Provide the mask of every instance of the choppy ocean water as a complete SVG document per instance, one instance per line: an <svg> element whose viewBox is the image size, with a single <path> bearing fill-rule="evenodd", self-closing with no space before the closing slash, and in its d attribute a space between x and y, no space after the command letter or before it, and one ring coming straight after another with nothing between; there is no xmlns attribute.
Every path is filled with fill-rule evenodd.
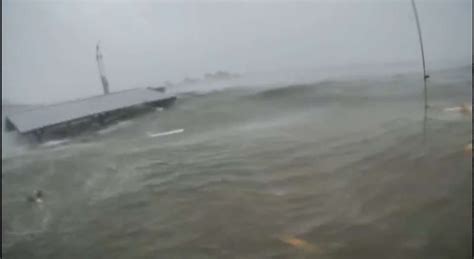
<svg viewBox="0 0 474 259"><path fill-rule="evenodd" d="M265 87L231 87L215 91L182 93L172 108L113 125L100 131L69 139L51 141L34 147L10 133L2 133L2 257L7 258L428 258L468 258L471 253L471 156L464 152L464 146L471 142L471 116L443 110L471 100L471 67L435 72L430 79L430 103L425 138L423 142L423 114L422 83L417 76L410 74L372 78L344 79L326 79L311 83L274 85ZM41 205L28 204L24 198L35 189L44 190L45 198Z"/></svg>

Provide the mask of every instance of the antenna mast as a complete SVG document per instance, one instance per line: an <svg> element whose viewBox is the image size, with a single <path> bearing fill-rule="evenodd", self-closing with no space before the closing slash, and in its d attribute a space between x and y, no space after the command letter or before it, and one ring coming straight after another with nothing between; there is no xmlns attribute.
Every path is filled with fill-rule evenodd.
<svg viewBox="0 0 474 259"><path fill-rule="evenodd" d="M103 57L99 47L100 41L97 43L96 50L96 59L98 63L98 67L101 81L103 88L104 94L108 94L109 92L109 85L105 75L105 69L103 61Z"/></svg>
<svg viewBox="0 0 474 259"><path fill-rule="evenodd" d="M424 134L425 136L426 129L427 109L428 109L427 86L427 80L429 76L426 72L425 60L424 55L424 50L423 45L422 34L416 6L414 0L411 0L412 5L415 17L417 28L419 39L421 53L423 69L424 90Z"/></svg>

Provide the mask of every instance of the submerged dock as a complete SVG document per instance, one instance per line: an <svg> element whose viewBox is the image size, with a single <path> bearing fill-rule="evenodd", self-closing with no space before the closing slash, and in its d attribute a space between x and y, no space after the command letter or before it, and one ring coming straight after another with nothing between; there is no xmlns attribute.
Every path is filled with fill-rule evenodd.
<svg viewBox="0 0 474 259"><path fill-rule="evenodd" d="M6 116L5 126L7 131L16 131L22 135L32 136L38 141L43 140L46 135L49 137L61 136L62 137L72 135L93 125L103 126L111 122L125 117L129 117L157 107L165 108L172 104L176 100L176 96L172 95L150 88L126 90L67 102L44 106L12 114Z"/></svg>
<svg viewBox="0 0 474 259"><path fill-rule="evenodd" d="M8 114L5 119L5 127L6 131L16 131L20 134L28 137L32 137L39 142L49 138L68 137L82 132L88 129L100 128L114 121L133 116L158 107L165 108L174 103L177 97L166 93L164 87L154 87L132 89L114 92L110 92L108 80L105 75L105 69L103 61L103 57L98 43L96 47L96 57L99 70L99 74L103 89L103 94L86 98L50 105L42 106L12 114Z"/></svg>

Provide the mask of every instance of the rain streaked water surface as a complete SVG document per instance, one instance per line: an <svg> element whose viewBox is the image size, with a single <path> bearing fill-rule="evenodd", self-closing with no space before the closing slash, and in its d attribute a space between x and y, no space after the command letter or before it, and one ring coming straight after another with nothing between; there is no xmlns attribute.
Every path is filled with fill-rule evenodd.
<svg viewBox="0 0 474 259"><path fill-rule="evenodd" d="M420 79L409 75L371 79L330 80L309 84L280 86L269 88L230 88L204 94L183 94L171 109L152 113L78 138L50 142L30 148L9 134L3 134L2 177L2 253L4 258L457 258L469 258L471 250L471 156L464 153L464 146L471 142L471 117L442 109L471 101L471 68L439 72L430 79L430 109L425 143L422 134L423 105ZM24 198L37 188L45 192L45 202L37 206L27 203Z"/></svg>

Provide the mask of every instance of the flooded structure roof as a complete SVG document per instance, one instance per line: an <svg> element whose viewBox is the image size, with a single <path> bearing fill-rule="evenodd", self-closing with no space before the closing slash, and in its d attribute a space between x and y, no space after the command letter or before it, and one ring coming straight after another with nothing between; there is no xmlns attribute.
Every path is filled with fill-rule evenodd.
<svg viewBox="0 0 474 259"><path fill-rule="evenodd" d="M139 105L157 102L176 97L169 94L146 88L141 88L110 93L77 100L50 105L41 106L36 108L7 115L6 120L7 127L11 130L16 130L21 133L26 133L51 126L57 125L79 119L101 114L108 112L124 109Z"/></svg>

